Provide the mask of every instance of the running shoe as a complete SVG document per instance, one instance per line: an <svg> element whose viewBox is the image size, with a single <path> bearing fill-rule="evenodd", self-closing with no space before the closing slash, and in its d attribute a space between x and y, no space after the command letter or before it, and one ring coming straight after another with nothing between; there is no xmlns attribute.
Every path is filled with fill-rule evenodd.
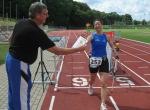
<svg viewBox="0 0 150 110"><path fill-rule="evenodd" d="M101 103L100 110L108 110L105 103Z"/></svg>
<svg viewBox="0 0 150 110"><path fill-rule="evenodd" d="M90 96L93 95L94 91L92 86L89 86L88 91L88 93Z"/></svg>

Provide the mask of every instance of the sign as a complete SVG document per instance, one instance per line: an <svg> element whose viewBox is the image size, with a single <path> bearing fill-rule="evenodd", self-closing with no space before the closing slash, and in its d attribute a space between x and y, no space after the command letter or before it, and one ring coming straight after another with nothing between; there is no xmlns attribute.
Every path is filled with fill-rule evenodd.
<svg viewBox="0 0 150 110"><path fill-rule="evenodd" d="M77 40L72 47L73 48L77 48L85 44L86 42L87 44L87 39L86 39L81 36L77 39Z"/></svg>

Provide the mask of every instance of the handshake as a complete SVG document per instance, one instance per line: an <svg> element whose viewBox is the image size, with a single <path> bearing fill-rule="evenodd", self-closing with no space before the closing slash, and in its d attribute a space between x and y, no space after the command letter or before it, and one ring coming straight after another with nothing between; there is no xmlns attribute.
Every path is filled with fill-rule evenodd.
<svg viewBox="0 0 150 110"><path fill-rule="evenodd" d="M77 39L77 41L73 44L72 48L78 48L82 51L86 49L87 45L87 39L86 39L81 36Z"/></svg>

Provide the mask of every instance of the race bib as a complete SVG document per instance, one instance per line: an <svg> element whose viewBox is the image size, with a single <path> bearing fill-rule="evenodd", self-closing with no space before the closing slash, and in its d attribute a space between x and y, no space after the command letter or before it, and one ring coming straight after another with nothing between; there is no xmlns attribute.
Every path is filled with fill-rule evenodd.
<svg viewBox="0 0 150 110"><path fill-rule="evenodd" d="M102 58L100 57L91 57L90 60L90 67L95 68L96 68L102 64Z"/></svg>

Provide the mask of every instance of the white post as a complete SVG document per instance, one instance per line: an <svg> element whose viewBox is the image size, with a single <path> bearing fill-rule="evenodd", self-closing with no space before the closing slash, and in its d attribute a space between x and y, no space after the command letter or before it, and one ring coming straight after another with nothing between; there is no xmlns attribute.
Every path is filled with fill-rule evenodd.
<svg viewBox="0 0 150 110"><path fill-rule="evenodd" d="M4 0L3 1L3 20L4 18Z"/></svg>
<svg viewBox="0 0 150 110"><path fill-rule="evenodd" d="M11 19L11 0L10 1L10 21Z"/></svg>
<svg viewBox="0 0 150 110"><path fill-rule="evenodd" d="M16 21L17 19L17 3L16 5Z"/></svg>
<svg viewBox="0 0 150 110"><path fill-rule="evenodd" d="M8 22L8 13L6 13L6 21ZM8 31L8 24L7 25L7 33Z"/></svg>

